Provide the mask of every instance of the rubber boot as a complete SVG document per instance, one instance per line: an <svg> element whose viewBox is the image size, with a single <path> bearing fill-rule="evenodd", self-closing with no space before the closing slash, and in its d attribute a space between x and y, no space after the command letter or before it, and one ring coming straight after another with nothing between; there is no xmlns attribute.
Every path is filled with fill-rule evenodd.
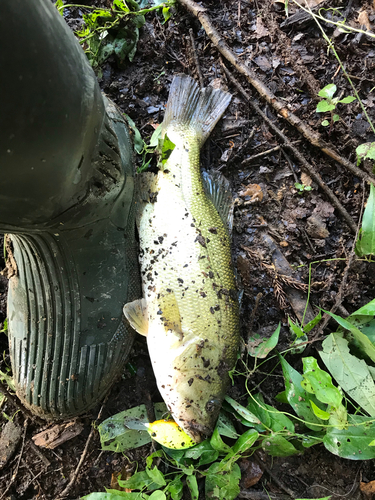
<svg viewBox="0 0 375 500"><path fill-rule="evenodd" d="M122 315L123 304L140 296L140 288L135 233L133 195L133 153L127 125L115 106L102 95L94 74L74 36L49 0L0 0L0 65L2 72L0 83L1 108L0 119L0 232L7 233L8 313L9 342L13 372L18 396L31 411L47 419L73 417L91 408L99 402L122 371L133 340L133 332Z"/></svg>

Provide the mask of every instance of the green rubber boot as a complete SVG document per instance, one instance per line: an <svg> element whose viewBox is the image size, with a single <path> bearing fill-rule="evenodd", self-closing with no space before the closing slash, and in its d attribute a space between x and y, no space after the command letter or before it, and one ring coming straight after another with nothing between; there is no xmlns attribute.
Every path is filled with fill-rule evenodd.
<svg viewBox="0 0 375 500"><path fill-rule="evenodd" d="M11 360L18 396L31 411L46 419L74 417L98 404L122 371L133 340L133 332L122 315L123 304L141 296L135 235L133 195L133 153L127 125L115 106L101 95L96 79L81 49L62 18L48 0L2 0L0 4L0 46L13 48L8 54L1 50L0 63L2 68L7 68L0 82L0 96L6 96L0 117L0 160L2 179L0 186L0 232L7 233L9 291L8 296L8 323Z"/></svg>

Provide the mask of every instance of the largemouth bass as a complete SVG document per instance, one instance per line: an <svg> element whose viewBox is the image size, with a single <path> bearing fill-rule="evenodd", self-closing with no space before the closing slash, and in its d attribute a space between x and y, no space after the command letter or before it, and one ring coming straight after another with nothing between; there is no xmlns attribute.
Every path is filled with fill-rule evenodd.
<svg viewBox="0 0 375 500"><path fill-rule="evenodd" d="M150 173L140 174L140 186L141 202L138 211L137 220L140 242L140 260L143 288L143 299L125 305L123 312L135 330L147 336L148 347L159 390L175 421L197 443L212 434L229 381L228 373L235 365L239 342L239 309L234 275L231 260L230 240L227 223L229 209L227 185L216 181L211 186L211 196L206 192L200 169L199 156L200 148L222 115L231 99L230 94L217 89L207 88L200 91L195 81L185 75L178 75L173 79L162 128L162 136L169 149L170 155L157 175ZM219 213L212 200L218 205Z"/></svg>

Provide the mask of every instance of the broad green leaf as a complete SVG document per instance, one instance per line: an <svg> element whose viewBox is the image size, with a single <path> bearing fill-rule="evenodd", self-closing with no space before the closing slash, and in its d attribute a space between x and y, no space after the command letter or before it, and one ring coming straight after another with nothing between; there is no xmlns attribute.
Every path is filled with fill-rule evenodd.
<svg viewBox="0 0 375 500"><path fill-rule="evenodd" d="M320 369L315 358L313 357L305 357L303 361L304 372L302 385L309 393L312 387L313 392L319 401L330 405L336 407L340 406L342 399L342 395L338 389L333 385L331 376L326 372Z"/></svg>
<svg viewBox="0 0 375 500"><path fill-rule="evenodd" d="M230 448L222 439L217 428L215 428L210 440L210 444L212 448L216 450L220 453L225 453L229 452Z"/></svg>
<svg viewBox="0 0 375 500"><path fill-rule="evenodd" d="M354 460L366 460L375 458L375 448L368 445L375 439L375 424L372 418L350 415L349 420L350 426L346 429L338 429L334 427L329 427L326 434L323 439L324 445L328 451L343 458Z"/></svg>
<svg viewBox="0 0 375 500"><path fill-rule="evenodd" d="M301 383L303 379L302 375L297 372L282 356L279 356L283 371L285 383L285 393L288 401L297 415L305 421L305 425L309 428L317 431L321 430L321 427L314 425L314 423L321 424L321 422L314 414L310 405L310 400L314 402L318 407L322 407L322 403L319 403L315 396L308 394L308 392L302 388ZM324 404L322 408L326 408Z"/></svg>
<svg viewBox="0 0 375 500"><path fill-rule="evenodd" d="M320 90L318 94L320 97L327 98L332 98L335 93L337 89L336 85L334 84L329 84Z"/></svg>
<svg viewBox="0 0 375 500"><path fill-rule="evenodd" d="M375 187L371 183L369 197L363 214L361 230L360 239L357 243L356 247L356 251L357 255L361 256L368 255L375 255Z"/></svg>
<svg viewBox="0 0 375 500"><path fill-rule="evenodd" d="M167 500L165 493L159 490L155 491L149 496L149 498L151 500Z"/></svg>
<svg viewBox="0 0 375 500"><path fill-rule="evenodd" d="M228 437L234 439L236 439L239 435L236 431L234 426L232 422L226 414L222 411L221 411L219 415L216 427L218 430L220 435Z"/></svg>
<svg viewBox="0 0 375 500"><path fill-rule="evenodd" d="M216 500L234 500L238 495L240 491L239 483L241 476L241 472L239 466L235 463L229 471L221 471L221 464L216 462L210 466L205 483L205 498Z"/></svg>
<svg viewBox="0 0 375 500"><path fill-rule="evenodd" d="M338 114L334 114L332 117L333 122L336 122L340 120L340 118Z"/></svg>
<svg viewBox="0 0 375 500"><path fill-rule="evenodd" d="M265 403L261 394L257 394L252 397L254 398L249 398L249 400L247 408L259 418L263 424L275 432L281 431L286 429L294 433L294 424L286 415L275 408Z"/></svg>
<svg viewBox="0 0 375 500"><path fill-rule="evenodd" d="M154 148L158 146L159 140L161 136L162 129L163 128L159 125L154 131L150 139L150 143L149 146L150 148Z"/></svg>
<svg viewBox="0 0 375 500"><path fill-rule="evenodd" d="M342 403L338 408L335 408L331 407L330 412L329 426L333 426L339 429L343 429L347 428L348 422L348 414L346 409Z"/></svg>
<svg viewBox="0 0 375 500"><path fill-rule="evenodd" d="M118 479L118 484L119 482L120 487L129 489L134 490L142 490L146 488L150 491L152 491L159 488L160 485L154 482L146 471L142 471L134 473L129 479L125 480Z"/></svg>
<svg viewBox="0 0 375 500"><path fill-rule="evenodd" d="M107 419L100 424L98 428L100 436L101 444L103 450L110 450L116 452L124 452L127 450L139 447L151 442L151 438L147 430L139 430L130 429L126 427L127 423L131 423L138 422L140 425L140 429L143 423L148 423L147 412L145 405L140 406L121 412ZM157 418L167 411L167 409L164 403L157 403L154 405Z"/></svg>
<svg viewBox="0 0 375 500"><path fill-rule="evenodd" d="M167 135L165 135L164 138L162 145L161 154L161 164L164 165L167 161L172 153L175 147L175 144L169 139Z"/></svg>
<svg viewBox="0 0 375 500"><path fill-rule="evenodd" d="M261 424L260 420L246 408L241 405L234 400L230 397L226 395L225 399L229 404L238 414L246 420L251 423L257 424Z"/></svg>
<svg viewBox="0 0 375 500"><path fill-rule="evenodd" d="M321 358L329 371L343 390L367 412L370 416L375 416L375 384L373 379L364 360L359 359L350 353L348 343L339 333L331 333L324 341L322 345L323 351L319 353Z"/></svg>
<svg viewBox="0 0 375 500"><path fill-rule="evenodd" d="M356 311L351 314L347 319L350 321L353 318L360 316L375 316L375 299L374 299Z"/></svg>
<svg viewBox="0 0 375 500"><path fill-rule="evenodd" d="M375 363L375 348L371 341L356 327L347 319L344 319L339 316L332 313L328 311L324 311L336 320L344 329L348 330L348 333L344 336L349 339L349 343L353 343L361 352L365 357L369 357Z"/></svg>
<svg viewBox="0 0 375 500"><path fill-rule="evenodd" d="M325 100L323 100L319 102L316 108L316 112L320 113L321 112L326 112L334 110L336 106L334 105L336 104L332 104Z"/></svg>
<svg viewBox="0 0 375 500"><path fill-rule="evenodd" d="M321 123L322 126L326 127L330 125L330 122L327 120L323 120Z"/></svg>
<svg viewBox="0 0 375 500"><path fill-rule="evenodd" d="M292 444L279 434L275 433L272 433L264 438L262 443L262 447L266 452L272 456L289 456L300 453Z"/></svg>
<svg viewBox="0 0 375 500"><path fill-rule="evenodd" d="M263 338L260 340L260 335L250 337L250 341L248 344L248 351L251 356L263 359L269 354L269 352L275 348L278 342L280 332L281 324L279 324L272 336L268 338Z"/></svg>
<svg viewBox="0 0 375 500"><path fill-rule="evenodd" d="M152 469L150 468L146 468L146 470L147 474L152 481L159 486L165 486L166 482L162 473L155 465Z"/></svg>
<svg viewBox="0 0 375 500"><path fill-rule="evenodd" d="M170 493L172 500L181 500L183 496L183 484L181 480L181 476L178 476L168 483L166 490Z"/></svg>
<svg viewBox="0 0 375 500"><path fill-rule="evenodd" d="M195 475L190 475L186 477L186 483L189 489L191 497L191 500L198 500L199 496L199 492L197 482Z"/></svg>
<svg viewBox="0 0 375 500"><path fill-rule="evenodd" d="M322 410L312 401L310 401L311 407L315 415L320 419L325 420L329 420L330 416L330 413L327 412Z"/></svg>
<svg viewBox="0 0 375 500"><path fill-rule="evenodd" d="M338 102L343 103L350 103L356 100L356 97L352 96L348 96L344 98L338 101Z"/></svg>
<svg viewBox="0 0 375 500"><path fill-rule="evenodd" d="M242 453L246 451L252 447L252 446L258 438L260 434L256 431L252 429L251 429L247 431L246 431L240 436L232 447L232 452L233 450L234 454Z"/></svg>
<svg viewBox="0 0 375 500"><path fill-rule="evenodd" d="M357 160L357 165L359 165L362 159L366 159L367 158L371 159L375 159L375 142L371 142L373 143L366 143L362 144L356 148Z"/></svg>

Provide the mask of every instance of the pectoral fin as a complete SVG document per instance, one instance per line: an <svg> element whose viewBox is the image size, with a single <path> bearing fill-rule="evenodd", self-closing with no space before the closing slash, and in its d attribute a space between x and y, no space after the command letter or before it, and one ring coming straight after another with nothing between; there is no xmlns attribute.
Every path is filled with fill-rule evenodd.
<svg viewBox="0 0 375 500"><path fill-rule="evenodd" d="M123 311L125 316L132 328L142 335L147 336L148 332L149 323L148 316L147 304L146 299L142 298L129 303L125 304Z"/></svg>
<svg viewBox="0 0 375 500"><path fill-rule="evenodd" d="M168 292L163 290L160 294L158 300L158 306L161 313L160 315L166 332L170 330L181 336L182 334L181 320L179 308L177 302L176 297L173 291Z"/></svg>

